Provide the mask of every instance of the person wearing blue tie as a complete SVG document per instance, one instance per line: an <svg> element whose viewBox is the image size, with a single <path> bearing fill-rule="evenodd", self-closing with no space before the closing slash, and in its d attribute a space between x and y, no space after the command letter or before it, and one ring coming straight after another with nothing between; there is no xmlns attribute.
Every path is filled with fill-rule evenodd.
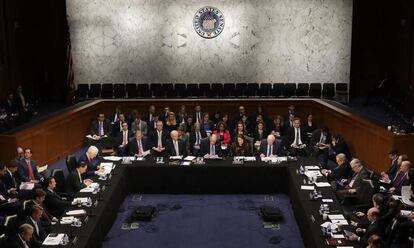
<svg viewBox="0 0 414 248"><path fill-rule="evenodd" d="M217 158L222 156L222 152L221 149L220 144L217 140L217 136L213 134L209 137L209 139L204 140L201 144L201 156L203 156L205 158Z"/></svg>
<svg viewBox="0 0 414 248"><path fill-rule="evenodd" d="M283 152L282 146L282 142L280 140L276 140L275 136L271 134L267 136L267 139L262 140L259 150L260 157L271 157L281 155Z"/></svg>

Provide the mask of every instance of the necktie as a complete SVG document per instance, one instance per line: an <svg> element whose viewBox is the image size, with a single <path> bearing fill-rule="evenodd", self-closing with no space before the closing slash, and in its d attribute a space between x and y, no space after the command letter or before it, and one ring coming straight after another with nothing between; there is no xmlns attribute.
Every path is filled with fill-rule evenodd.
<svg viewBox="0 0 414 248"><path fill-rule="evenodd" d="M142 155L142 150L141 141L138 141L138 155Z"/></svg>
<svg viewBox="0 0 414 248"><path fill-rule="evenodd" d="M33 224L34 224L37 235L39 236L39 230L38 225L36 221L32 220Z"/></svg>
<svg viewBox="0 0 414 248"><path fill-rule="evenodd" d="M325 137L323 133L322 132L319 143L324 143L324 137Z"/></svg>
<svg viewBox="0 0 414 248"><path fill-rule="evenodd" d="M299 130L300 129L296 128L296 133L295 144L298 145L299 145Z"/></svg>
<svg viewBox="0 0 414 248"><path fill-rule="evenodd" d="M99 122L99 135L102 136L104 135L103 124L102 122Z"/></svg>
<svg viewBox="0 0 414 248"><path fill-rule="evenodd" d="M32 167L30 161L31 160L27 160L27 166L29 174L30 181L31 180L35 180L35 179Z"/></svg>
<svg viewBox="0 0 414 248"><path fill-rule="evenodd" d="M211 155L215 155L215 146L213 145L211 145L210 149L210 153Z"/></svg>
<svg viewBox="0 0 414 248"><path fill-rule="evenodd" d="M150 122L153 120L152 115L151 113L150 115L150 119L149 117Z"/></svg>
<svg viewBox="0 0 414 248"><path fill-rule="evenodd" d="M124 131L123 140L123 145L127 144L127 133L128 132Z"/></svg>
<svg viewBox="0 0 414 248"><path fill-rule="evenodd" d="M179 153L179 151L178 143L175 139L174 144L176 155L177 156L181 155Z"/></svg>
<svg viewBox="0 0 414 248"><path fill-rule="evenodd" d="M200 143L200 134L198 131L196 134L196 144L199 145Z"/></svg>
<svg viewBox="0 0 414 248"><path fill-rule="evenodd" d="M401 183L405 175L405 173L401 171L400 171L396 177L393 184L393 187L398 188Z"/></svg>

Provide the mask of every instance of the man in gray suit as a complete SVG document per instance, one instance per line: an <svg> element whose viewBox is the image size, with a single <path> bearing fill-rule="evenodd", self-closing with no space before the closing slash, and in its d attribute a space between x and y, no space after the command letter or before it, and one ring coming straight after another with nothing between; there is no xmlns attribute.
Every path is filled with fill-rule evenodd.
<svg viewBox="0 0 414 248"><path fill-rule="evenodd" d="M357 194L364 190L361 186L363 182L363 180L368 178L369 177L369 173L368 172L364 167L359 159L354 158L350 163L353 172L354 172L352 176L348 179L343 179L339 182L337 182L339 190L337 190L336 195L337 193L338 200L342 200L348 195Z"/></svg>
<svg viewBox="0 0 414 248"><path fill-rule="evenodd" d="M134 120L132 124L131 125L131 131L135 134L136 131L139 130L140 130L143 136L143 137L147 137L148 129L147 123L146 122L142 120L140 115L137 115Z"/></svg>

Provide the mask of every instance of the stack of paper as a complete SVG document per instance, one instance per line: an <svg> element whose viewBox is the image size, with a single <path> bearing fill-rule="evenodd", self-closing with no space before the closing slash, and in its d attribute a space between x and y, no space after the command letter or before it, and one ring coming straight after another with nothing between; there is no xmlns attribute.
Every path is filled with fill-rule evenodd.
<svg viewBox="0 0 414 248"><path fill-rule="evenodd" d="M306 185L302 185L301 188L303 190L315 190L315 187L313 186Z"/></svg>
<svg viewBox="0 0 414 248"><path fill-rule="evenodd" d="M107 162L103 163L102 162L99 166L100 168L104 168L104 170L103 174L110 174L113 168L114 168L114 164L110 162L109 163Z"/></svg>
<svg viewBox="0 0 414 248"><path fill-rule="evenodd" d="M49 234L43 242L42 245L51 245L56 246L60 244L65 234L56 234L58 235L54 234L55 235Z"/></svg>
<svg viewBox="0 0 414 248"><path fill-rule="evenodd" d="M183 159L186 161L191 161L197 158L194 156L188 156Z"/></svg>
<svg viewBox="0 0 414 248"><path fill-rule="evenodd" d="M24 184L23 182L20 186L20 190L32 190L34 187L34 183L26 182Z"/></svg>
<svg viewBox="0 0 414 248"><path fill-rule="evenodd" d="M64 216L66 217L62 217L60 221L60 224L71 224L77 219L73 216Z"/></svg>
<svg viewBox="0 0 414 248"><path fill-rule="evenodd" d="M115 161L120 161L122 158L123 157L113 156L104 156L104 158L103 156L104 160L112 161L117 162ZM134 158L133 156L132 158Z"/></svg>
<svg viewBox="0 0 414 248"><path fill-rule="evenodd" d="M66 212L66 215L71 216L73 216L86 215L86 211L83 209L79 209L77 210L73 210Z"/></svg>
<svg viewBox="0 0 414 248"><path fill-rule="evenodd" d="M252 162L256 161L256 157L252 156L248 157L244 157L244 161L247 162Z"/></svg>
<svg viewBox="0 0 414 248"><path fill-rule="evenodd" d="M305 166L305 168L304 166L305 170L317 170L321 169L317 166Z"/></svg>
<svg viewBox="0 0 414 248"><path fill-rule="evenodd" d="M315 182L315 185L318 187L330 187L331 185L327 182Z"/></svg>
<svg viewBox="0 0 414 248"><path fill-rule="evenodd" d="M85 193L90 193L94 191L98 188L99 188L99 184L95 182L93 183L87 187L84 188L79 191Z"/></svg>
<svg viewBox="0 0 414 248"><path fill-rule="evenodd" d="M180 160L184 157L182 156L170 156L169 159L172 160Z"/></svg>
<svg viewBox="0 0 414 248"><path fill-rule="evenodd" d="M321 171L314 170L310 170L312 171L305 171L305 173L304 174L309 178L320 177L323 175L319 172Z"/></svg>
<svg viewBox="0 0 414 248"><path fill-rule="evenodd" d="M72 202L75 203L87 203L88 202L88 198L86 197L81 197L77 198L74 198Z"/></svg>

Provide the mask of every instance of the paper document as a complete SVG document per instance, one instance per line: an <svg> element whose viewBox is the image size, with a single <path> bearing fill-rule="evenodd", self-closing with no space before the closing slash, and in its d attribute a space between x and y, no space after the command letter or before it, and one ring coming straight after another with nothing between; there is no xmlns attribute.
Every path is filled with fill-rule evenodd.
<svg viewBox="0 0 414 248"><path fill-rule="evenodd" d="M104 162L106 163L102 163L98 166L101 168L104 168L104 170L103 174L110 174L114 166L115 165L111 162L107 163L109 162Z"/></svg>
<svg viewBox="0 0 414 248"><path fill-rule="evenodd" d="M325 203L332 203L333 201L333 199L322 199L322 202Z"/></svg>
<svg viewBox="0 0 414 248"><path fill-rule="evenodd" d="M317 170L321 169L317 166L305 166L305 168L304 166L305 170Z"/></svg>
<svg viewBox="0 0 414 248"><path fill-rule="evenodd" d="M170 156L169 159L172 160L180 160L184 157L182 156Z"/></svg>
<svg viewBox="0 0 414 248"><path fill-rule="evenodd" d="M310 171L305 171L304 175L305 173L305 177L306 176L309 178L316 177L320 177L323 175L319 172L321 171L312 170Z"/></svg>
<svg viewBox="0 0 414 248"><path fill-rule="evenodd" d="M103 160L114 161L114 162L122 160L122 157L114 156L104 156L103 158L105 159Z"/></svg>
<svg viewBox="0 0 414 248"><path fill-rule="evenodd" d="M313 186L306 185L302 185L301 188L303 190L315 190L315 187Z"/></svg>
<svg viewBox="0 0 414 248"><path fill-rule="evenodd" d="M79 209L77 210L73 210L66 212L66 215L70 215L74 216L81 215L85 215L86 213L87 212L83 209Z"/></svg>
<svg viewBox="0 0 414 248"><path fill-rule="evenodd" d="M90 193L97 189L98 187L99 189L99 184L95 182L93 183L87 187L84 188L79 191L85 193Z"/></svg>
<svg viewBox="0 0 414 248"><path fill-rule="evenodd" d="M191 165L191 161L186 161L182 162L182 164L183 166L187 166Z"/></svg>
<svg viewBox="0 0 414 248"><path fill-rule="evenodd" d="M314 184L318 187L331 187L331 185L327 182L317 182Z"/></svg>
<svg viewBox="0 0 414 248"><path fill-rule="evenodd" d="M188 156L183 159L186 161L191 161L197 158L194 156Z"/></svg>
<svg viewBox="0 0 414 248"><path fill-rule="evenodd" d="M330 220L334 220L345 219L345 217L341 214L331 214L333 215L328 215L328 217Z"/></svg>
<svg viewBox="0 0 414 248"><path fill-rule="evenodd" d="M22 183L20 186L20 190L32 190L34 187L34 183L26 182L28 183Z"/></svg>
<svg viewBox="0 0 414 248"><path fill-rule="evenodd" d="M60 244L65 234L58 234L56 235L55 233L56 236L51 237L51 234L49 234L43 242L42 245L52 245L56 246Z"/></svg>
<svg viewBox="0 0 414 248"><path fill-rule="evenodd" d="M256 157L252 156L248 156L250 157L244 157L244 161L248 162L252 162L256 161Z"/></svg>
<svg viewBox="0 0 414 248"><path fill-rule="evenodd" d="M87 203L88 201L88 197L77 197L79 198L74 198L72 202L81 203Z"/></svg>
<svg viewBox="0 0 414 248"><path fill-rule="evenodd" d="M333 224L340 225L348 225L348 221L344 219L340 219L334 220L336 219L332 220L331 220Z"/></svg>

